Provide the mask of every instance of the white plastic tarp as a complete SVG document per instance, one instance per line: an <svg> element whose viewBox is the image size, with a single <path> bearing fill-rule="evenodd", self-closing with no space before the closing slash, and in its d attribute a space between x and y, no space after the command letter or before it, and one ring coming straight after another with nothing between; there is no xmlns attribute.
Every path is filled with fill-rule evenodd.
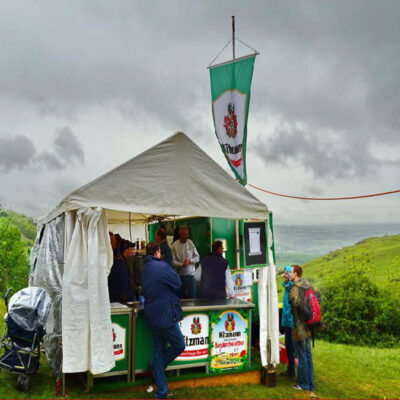
<svg viewBox="0 0 400 400"><path fill-rule="evenodd" d="M112 265L113 256L108 233L106 216L103 208L78 210L76 218L70 212L66 219L66 259L63 280L62 315L63 349L63 372L68 373L89 371L96 375L111 370L115 365L113 350L111 319L107 280L108 274Z"/></svg>
<svg viewBox="0 0 400 400"><path fill-rule="evenodd" d="M258 291L260 330L260 349L262 365L266 367L271 363L279 364L279 320L278 301L276 281L276 268L273 259L273 255L271 249L273 237L268 223L268 240L269 246L268 250L269 260L269 265L264 268L260 268L259 276Z"/></svg>
<svg viewBox="0 0 400 400"><path fill-rule="evenodd" d="M128 221L143 222L155 219L159 216L198 216L240 219L259 219L264 220L268 218L268 208L246 189L237 182L196 144L183 133L176 134L95 180L67 195L55 209L37 222L41 224L46 223L64 212L87 207L101 207L106 209L109 224L124 223Z"/></svg>

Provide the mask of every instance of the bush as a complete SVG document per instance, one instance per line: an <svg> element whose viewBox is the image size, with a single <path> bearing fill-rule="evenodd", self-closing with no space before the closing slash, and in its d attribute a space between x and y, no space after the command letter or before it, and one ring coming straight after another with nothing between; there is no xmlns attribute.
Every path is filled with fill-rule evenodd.
<svg viewBox="0 0 400 400"><path fill-rule="evenodd" d="M322 319L327 326L323 336L330 341L339 343L385 347L391 347L399 344L400 332L400 300L393 295L391 291L379 289L377 285L368 278L366 274L372 261L367 253L349 257L345 261L348 265L347 269L342 272L336 280L330 282L326 287L321 290L322 297L321 306Z"/></svg>
<svg viewBox="0 0 400 400"><path fill-rule="evenodd" d="M4 294L8 287L12 287L13 291L14 292L26 286L27 282L28 269L27 266L27 256L24 244L21 238L21 234L18 227L3 219L0 223L0 293Z"/></svg>

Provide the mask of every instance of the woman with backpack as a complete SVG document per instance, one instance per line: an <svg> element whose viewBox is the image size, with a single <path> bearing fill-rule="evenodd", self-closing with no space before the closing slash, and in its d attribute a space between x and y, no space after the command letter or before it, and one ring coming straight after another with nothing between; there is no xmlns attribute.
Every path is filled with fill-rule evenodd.
<svg viewBox="0 0 400 400"><path fill-rule="evenodd" d="M314 391L314 381L313 364L311 352L311 330L306 322L304 314L306 299L306 294L314 291L309 282L302 278L302 268L298 265L293 265L288 278L294 283L289 292L289 301L291 305L291 312L293 316L293 331L292 329L294 347L297 358L297 384L293 385L293 389L302 390Z"/></svg>

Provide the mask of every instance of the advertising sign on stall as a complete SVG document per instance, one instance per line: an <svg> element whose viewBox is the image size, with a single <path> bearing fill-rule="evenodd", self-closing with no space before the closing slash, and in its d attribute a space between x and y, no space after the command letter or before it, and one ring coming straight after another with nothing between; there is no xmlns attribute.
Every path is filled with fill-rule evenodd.
<svg viewBox="0 0 400 400"><path fill-rule="evenodd" d="M192 313L184 316L183 320L179 322L180 328L185 341L185 349L175 361L183 362L187 361L189 362L207 360L209 351L209 317L207 314L197 313Z"/></svg>
<svg viewBox="0 0 400 400"><path fill-rule="evenodd" d="M127 371L129 368L129 354L130 350L129 341L130 317L128 313L118 314L111 314L112 330L113 348L115 363L115 367L109 372L123 371Z"/></svg>
<svg viewBox="0 0 400 400"><path fill-rule="evenodd" d="M232 280L233 284L234 298L239 299L246 302L251 302L252 296L252 285L253 281L252 276L252 270L236 270L231 272Z"/></svg>
<svg viewBox="0 0 400 400"><path fill-rule="evenodd" d="M214 315L211 325L211 340L210 363L210 371L217 372L229 369L239 369L245 367L248 361L248 322L239 311L232 310L228 310Z"/></svg>
<svg viewBox="0 0 400 400"><path fill-rule="evenodd" d="M126 348L125 344L126 330L122 327L119 325L115 323L112 324L113 340L113 348L115 360L116 361L120 360L125 358L126 354Z"/></svg>

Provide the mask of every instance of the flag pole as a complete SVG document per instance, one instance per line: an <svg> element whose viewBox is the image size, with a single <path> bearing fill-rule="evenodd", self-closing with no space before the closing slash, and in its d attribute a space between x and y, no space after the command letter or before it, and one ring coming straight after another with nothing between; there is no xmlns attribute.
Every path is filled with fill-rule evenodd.
<svg viewBox="0 0 400 400"><path fill-rule="evenodd" d="M235 60L235 16L232 16L232 44L233 56L233 60Z"/></svg>

